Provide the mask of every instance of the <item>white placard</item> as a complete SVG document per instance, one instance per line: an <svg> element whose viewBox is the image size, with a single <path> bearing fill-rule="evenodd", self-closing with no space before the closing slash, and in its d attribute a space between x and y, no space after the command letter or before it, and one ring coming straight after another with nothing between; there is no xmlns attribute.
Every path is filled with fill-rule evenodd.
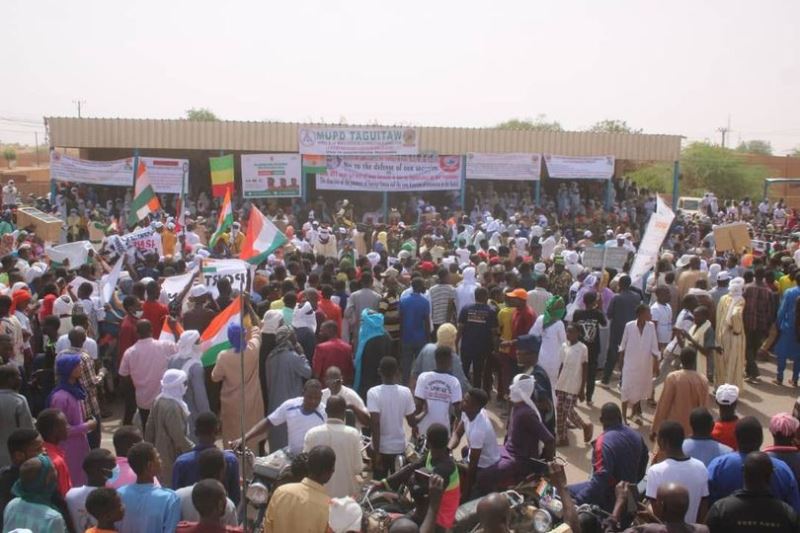
<svg viewBox="0 0 800 533"><path fill-rule="evenodd" d="M302 185L301 156L297 154L243 154L241 158L242 184L242 193L244 198L302 197Z"/></svg>
<svg viewBox="0 0 800 533"><path fill-rule="evenodd" d="M298 132L298 145L300 154L325 155L415 155L419 153L418 146L418 133L415 128L399 127L333 127L299 127Z"/></svg>
<svg viewBox="0 0 800 533"><path fill-rule="evenodd" d="M134 174L133 165L133 158L129 158L111 161L96 161L84 160L70 157L55 151L50 152L50 175L52 180L74 183L83 183L96 185L132 187Z"/></svg>
<svg viewBox="0 0 800 533"><path fill-rule="evenodd" d="M649 221L644 235L641 241L629 273L633 284L636 285L647 272L654 267L658 259L660 248L675 217L674 213L662 200L659 195L657 198L657 209L656 213L652 214Z"/></svg>
<svg viewBox="0 0 800 533"><path fill-rule="evenodd" d="M185 159L155 158L157 157L140 157L139 160L144 162L147 169L149 179L153 188L156 193L163 193L180 194L182 191L182 179L188 193L189 160Z"/></svg>
<svg viewBox="0 0 800 533"><path fill-rule="evenodd" d="M600 269L604 266L619 271L624 267L630 253L628 249L620 247L590 247L583 252L583 256L581 262L584 267L595 269Z"/></svg>
<svg viewBox="0 0 800 533"><path fill-rule="evenodd" d="M162 256L162 245L161 236L152 227L138 228L132 232L115 239L108 241L118 254L128 253L137 251L144 255L155 253Z"/></svg>
<svg viewBox="0 0 800 533"><path fill-rule="evenodd" d="M214 298L218 297L219 293L217 288L217 284L221 278L229 278L233 290L239 290L243 285L245 291L249 291L248 272L250 266L247 262L237 259L214 259L211 258L203 260L201 276L202 281L207 287Z"/></svg>
<svg viewBox="0 0 800 533"><path fill-rule="evenodd" d="M381 191L414 191L461 190L461 164L462 160L460 156L398 156L376 157L353 156L349 157L326 157L326 172L316 174L316 189L331 190Z"/></svg>
<svg viewBox="0 0 800 533"><path fill-rule="evenodd" d="M481 179L498 180L531 181L539 180L541 173L541 154L527 153L468 153L466 159L466 179L471 180Z"/></svg>
<svg viewBox="0 0 800 533"><path fill-rule="evenodd" d="M186 287L192 280L196 272L196 268L182 274L168 277L164 279L161 286L162 290L166 293L169 301L174 300Z"/></svg>
<svg viewBox="0 0 800 533"><path fill-rule="evenodd" d="M615 157L610 155L604 156L562 156L550 154L545 154L544 159L549 177L553 178L576 179L600 179L607 180L612 178L614 174L615 161Z"/></svg>

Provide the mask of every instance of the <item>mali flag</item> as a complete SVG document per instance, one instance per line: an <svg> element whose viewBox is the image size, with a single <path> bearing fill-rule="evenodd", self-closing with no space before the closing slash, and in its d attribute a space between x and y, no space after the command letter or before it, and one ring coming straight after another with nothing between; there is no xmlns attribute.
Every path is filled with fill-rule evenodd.
<svg viewBox="0 0 800 533"><path fill-rule="evenodd" d="M225 156L209 158L212 188L212 193L214 197L224 197L227 191L233 189L234 181L234 162L233 155L227 155Z"/></svg>

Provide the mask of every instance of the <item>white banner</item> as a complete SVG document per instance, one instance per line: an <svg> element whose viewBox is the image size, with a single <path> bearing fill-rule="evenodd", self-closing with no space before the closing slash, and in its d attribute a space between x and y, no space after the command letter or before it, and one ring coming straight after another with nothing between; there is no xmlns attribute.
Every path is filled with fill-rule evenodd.
<svg viewBox="0 0 800 533"><path fill-rule="evenodd" d="M161 236L152 227L138 228L133 232L122 236L117 239L110 240L111 246L120 254L128 252L131 256L135 250L144 255L156 253L160 256L162 255L162 247Z"/></svg>
<svg viewBox="0 0 800 533"><path fill-rule="evenodd" d="M594 269L611 268L620 271L624 266L630 253L628 249L620 247L591 247L586 249L583 253L581 262L584 267Z"/></svg>
<svg viewBox="0 0 800 533"><path fill-rule="evenodd" d="M663 201L659 196L657 199L657 209L656 213L652 214L632 265L629 274L634 285L638 283L647 272L654 267L658 259L660 248L675 217L674 213Z"/></svg>
<svg viewBox="0 0 800 533"><path fill-rule="evenodd" d="M240 290L243 286L245 291L249 291L248 272L250 266L247 262L237 259L214 259L211 258L203 260L202 269L202 281L207 287L214 298L218 297L219 293L217 288L217 284L221 278L229 278L233 290Z"/></svg>
<svg viewBox="0 0 800 533"><path fill-rule="evenodd" d="M50 175L52 180L75 183L83 183L97 185L133 187L133 158L129 158L111 161L92 161L72 158L55 151L50 152Z"/></svg>
<svg viewBox="0 0 800 533"><path fill-rule="evenodd" d="M110 304L112 301L113 294L119 280L125 256L121 255L112 269L108 274L102 276L100 284L101 286L101 300L103 304Z"/></svg>
<svg viewBox="0 0 800 533"><path fill-rule="evenodd" d="M377 157L351 156L353 157L326 157L326 172L317 174L316 189L371 191L412 191L461 190L461 156L399 156Z"/></svg>
<svg viewBox="0 0 800 533"><path fill-rule="evenodd" d="M298 132L298 145L300 154L325 155L415 155L419 153L418 146L418 136L416 128L392 127L333 127L299 127Z"/></svg>
<svg viewBox="0 0 800 533"><path fill-rule="evenodd" d="M144 162L147 169L149 179L153 188L156 193L164 193L181 194L182 182L187 186L187 193L188 191L189 159L178 159L147 157L140 157L139 160Z"/></svg>
<svg viewBox="0 0 800 533"><path fill-rule="evenodd" d="M242 194L244 198L302 197L302 187L301 156L297 154L243 154L241 158L242 186Z"/></svg>
<svg viewBox="0 0 800 533"><path fill-rule="evenodd" d="M577 156L562 156L550 154L545 154L544 158L547 168L548 176L552 178L581 179L601 179L606 180L611 179L614 174L615 161L615 157L610 155L606 156L591 156L587 157Z"/></svg>
<svg viewBox="0 0 800 533"><path fill-rule="evenodd" d="M89 252L94 249L90 241L79 241L51 247L45 246L45 254L54 262L63 264L67 259L68 261L70 270L75 269L86 263Z"/></svg>
<svg viewBox="0 0 800 533"><path fill-rule="evenodd" d="M466 161L466 180L478 179L501 180L534 181L540 179L541 169L541 155L530 153L468 153Z"/></svg>
<svg viewBox="0 0 800 533"><path fill-rule="evenodd" d="M196 268L182 274L164 278L161 288L166 293L170 302L177 297L186 287L192 280L196 272Z"/></svg>

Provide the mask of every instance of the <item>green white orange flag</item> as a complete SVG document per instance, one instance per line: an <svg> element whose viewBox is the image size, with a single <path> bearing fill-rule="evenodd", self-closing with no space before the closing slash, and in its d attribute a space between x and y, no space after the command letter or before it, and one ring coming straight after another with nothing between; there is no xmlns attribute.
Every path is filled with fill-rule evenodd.
<svg viewBox="0 0 800 533"><path fill-rule="evenodd" d="M220 236L230 228L233 223L233 218L231 202L231 192L229 188L225 194L223 204L219 216L216 230L209 241L209 247L213 249Z"/></svg>
<svg viewBox="0 0 800 533"><path fill-rule="evenodd" d="M253 205L250 211L247 229L240 253L239 258L253 264L258 264L265 260L274 251L288 242L287 237Z"/></svg>
<svg viewBox="0 0 800 533"><path fill-rule="evenodd" d="M173 342L177 342L180 336L184 331L183 327L177 322L174 329L170 326L169 321L169 316L164 318L161 330L159 337L159 340L168 340Z"/></svg>
<svg viewBox="0 0 800 533"><path fill-rule="evenodd" d="M140 160L138 164L135 180L135 188L134 197L131 205L132 211L136 214L137 220L142 220L152 213L154 213L160 209L160 204L155 192L150 183L145 162Z"/></svg>
<svg viewBox="0 0 800 533"><path fill-rule="evenodd" d="M201 343L207 343L208 349L203 353L201 361L204 366L210 366L215 364L219 354L225 350L233 347L228 339L227 331L229 323L240 323L241 305L240 296L237 296L222 312L215 317L206 329L201 336Z"/></svg>

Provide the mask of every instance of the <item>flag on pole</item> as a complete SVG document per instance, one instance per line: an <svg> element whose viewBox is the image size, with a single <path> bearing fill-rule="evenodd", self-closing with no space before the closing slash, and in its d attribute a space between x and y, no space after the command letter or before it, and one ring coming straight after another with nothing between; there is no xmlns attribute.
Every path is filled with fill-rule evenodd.
<svg viewBox="0 0 800 533"><path fill-rule="evenodd" d="M150 183L145 162L140 160L138 164L135 181L135 192L131 207L138 220L142 220L152 213L157 212L160 208L160 203Z"/></svg>
<svg viewBox="0 0 800 533"><path fill-rule="evenodd" d="M237 296L222 312L215 317L206 329L201 336L201 343L208 343L208 348L203 354L201 359L203 366L210 366L215 364L218 356L224 350L233 348L228 338L227 331L229 323L240 323L241 311L241 307L240 296Z"/></svg>
<svg viewBox="0 0 800 533"><path fill-rule="evenodd" d="M225 197L226 191L233 190L234 180L234 162L233 155L217 157L209 158L213 197Z"/></svg>
<svg viewBox="0 0 800 533"><path fill-rule="evenodd" d="M239 258L253 264L258 264L265 260L274 251L288 242L287 237L269 220L253 205L250 211L247 229Z"/></svg>
<svg viewBox="0 0 800 533"><path fill-rule="evenodd" d="M209 241L209 247L213 249L217 241L222 234L230 228L233 223L233 218L231 202L231 191L229 188L225 194L223 204L219 216L216 230Z"/></svg>
<svg viewBox="0 0 800 533"><path fill-rule="evenodd" d="M159 336L159 340L165 340L169 341L176 342L180 336L184 331L183 327L178 323L176 323L175 328L170 327L169 322L169 316L164 318L161 331Z"/></svg>

